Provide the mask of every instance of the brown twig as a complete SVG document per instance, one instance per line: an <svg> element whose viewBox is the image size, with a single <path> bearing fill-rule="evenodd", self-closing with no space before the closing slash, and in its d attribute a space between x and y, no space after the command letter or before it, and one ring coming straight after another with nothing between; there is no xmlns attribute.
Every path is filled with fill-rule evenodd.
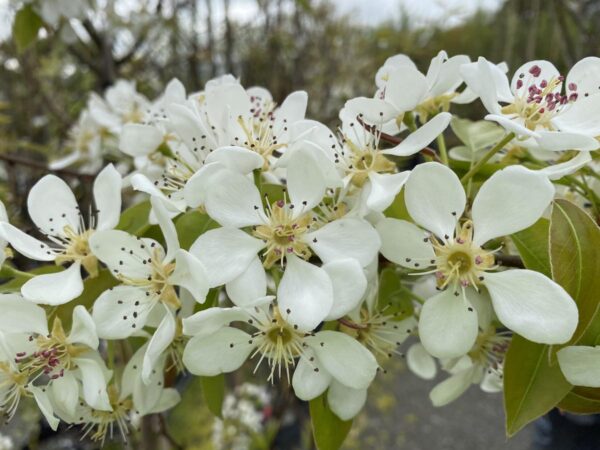
<svg viewBox="0 0 600 450"><path fill-rule="evenodd" d="M367 326L365 325L358 324L354 322L344 318L340 318L339 320L338 318L338 322L345 326L349 328L356 329L358 330L367 328Z"/></svg>
<svg viewBox="0 0 600 450"><path fill-rule="evenodd" d="M12 165L21 165L53 173L64 176L78 178L88 181L90 181L94 179L96 175L83 173L68 169L50 169L45 163L25 158L6 153L0 153L0 160Z"/></svg>
<svg viewBox="0 0 600 450"><path fill-rule="evenodd" d="M396 145L400 144L404 139L394 136L388 134L383 132L378 131L374 125L369 125L364 122L360 116L357 116L357 121L369 132L373 134L377 133L377 136L382 140L386 142L391 144ZM436 150L429 147L425 147L419 152L432 158L439 162L441 162Z"/></svg>

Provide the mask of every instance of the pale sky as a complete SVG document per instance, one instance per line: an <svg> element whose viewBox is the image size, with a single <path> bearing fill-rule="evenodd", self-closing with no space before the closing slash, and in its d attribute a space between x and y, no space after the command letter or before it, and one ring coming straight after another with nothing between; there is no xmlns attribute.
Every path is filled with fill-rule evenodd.
<svg viewBox="0 0 600 450"><path fill-rule="evenodd" d="M399 21L403 11L408 14L414 26L419 26L443 21L447 25L456 25L479 9L494 10L502 4L504 0L331 0L336 6L340 14L350 14L355 22L364 25L375 25L388 20ZM255 0L231 0L231 16L235 19L242 22L249 22L256 17L257 8ZM8 13L8 5L11 0L0 0L0 42L10 35L10 24L12 19ZM223 13L221 0L212 0L216 23L222 19ZM124 11L137 2L134 0L120 0L119 4Z"/></svg>

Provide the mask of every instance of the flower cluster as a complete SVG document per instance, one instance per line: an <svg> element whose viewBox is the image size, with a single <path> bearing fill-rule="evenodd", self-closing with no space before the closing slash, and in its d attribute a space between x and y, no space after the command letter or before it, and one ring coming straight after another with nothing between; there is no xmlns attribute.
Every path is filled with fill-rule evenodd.
<svg viewBox="0 0 600 450"><path fill-rule="evenodd" d="M36 231L24 232L1 215L0 238L18 254L30 260L55 263L25 274L4 261L4 271L15 278L0 298L0 408L11 417L23 395L33 397L54 430L62 422L82 425L85 434L102 441L115 430L126 436L132 420L173 407L180 399L172 381L186 373L204 377L248 371L276 386L290 385L296 397L307 402L323 396L330 410L342 420L352 419L364 407L369 387L391 357L404 355L411 370L423 378L434 378L438 366L451 375L432 390L431 399L438 407L454 400L475 382L488 392L501 391L505 356L514 333L534 343L557 345L569 343L578 325L578 306L564 288L545 274L506 262L518 257L510 237L542 221L555 198L566 194L554 183L586 168L576 194L582 205L596 200L594 190L580 190L598 180L591 154L600 147L600 58L589 57L576 64L565 78L547 61L532 61L517 69L509 84L506 65L439 52L424 75L404 54L389 58L377 73L372 95L350 99L341 110L336 130L306 117L308 97L304 91L293 92L278 105L263 87L245 88L230 74L209 81L202 92L189 93L174 79L154 102L137 93L134 84L121 80L101 97L93 94L72 133L72 153L51 167L74 165L97 172L91 204L79 204L66 182L47 174L30 191L26 204ZM600 387L598 348L569 346L557 352L564 375L575 384ZM452 116L453 105L479 100L489 112L485 122L472 122ZM447 151L445 138L451 128L464 144ZM122 213L122 200L131 207Z"/></svg>

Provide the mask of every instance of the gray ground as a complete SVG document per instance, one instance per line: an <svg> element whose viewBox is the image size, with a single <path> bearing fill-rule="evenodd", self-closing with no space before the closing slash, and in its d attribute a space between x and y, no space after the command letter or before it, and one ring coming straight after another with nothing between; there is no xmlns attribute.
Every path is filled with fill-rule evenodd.
<svg viewBox="0 0 600 450"><path fill-rule="evenodd" d="M357 421L357 434L352 433L344 449L403 450L530 450L533 431L531 425L508 441L504 433L504 421L501 394L485 394L474 384L467 393L453 403L443 408L435 408L430 403L428 393L444 376L438 377L437 381L425 381L418 378L408 371L403 365L397 364L398 368L389 372L385 380L381 380L372 388L367 409Z"/></svg>

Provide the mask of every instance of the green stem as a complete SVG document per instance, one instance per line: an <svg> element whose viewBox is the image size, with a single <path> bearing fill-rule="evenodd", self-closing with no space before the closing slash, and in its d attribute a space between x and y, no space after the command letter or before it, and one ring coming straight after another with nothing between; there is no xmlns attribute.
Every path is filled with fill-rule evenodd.
<svg viewBox="0 0 600 450"><path fill-rule="evenodd" d="M464 184L476 174L491 158L508 144L516 135L512 132L508 134L499 142L484 155L481 160L479 160L462 178L460 182Z"/></svg>
<svg viewBox="0 0 600 450"><path fill-rule="evenodd" d="M0 276L10 278L25 278L29 279L34 277L35 275L27 272L21 271L11 266L7 265L5 266L4 266L0 272Z"/></svg>
<svg viewBox="0 0 600 450"><path fill-rule="evenodd" d="M448 156L445 139L443 133L442 132L436 139L441 160L444 165L448 166L449 164Z"/></svg>

